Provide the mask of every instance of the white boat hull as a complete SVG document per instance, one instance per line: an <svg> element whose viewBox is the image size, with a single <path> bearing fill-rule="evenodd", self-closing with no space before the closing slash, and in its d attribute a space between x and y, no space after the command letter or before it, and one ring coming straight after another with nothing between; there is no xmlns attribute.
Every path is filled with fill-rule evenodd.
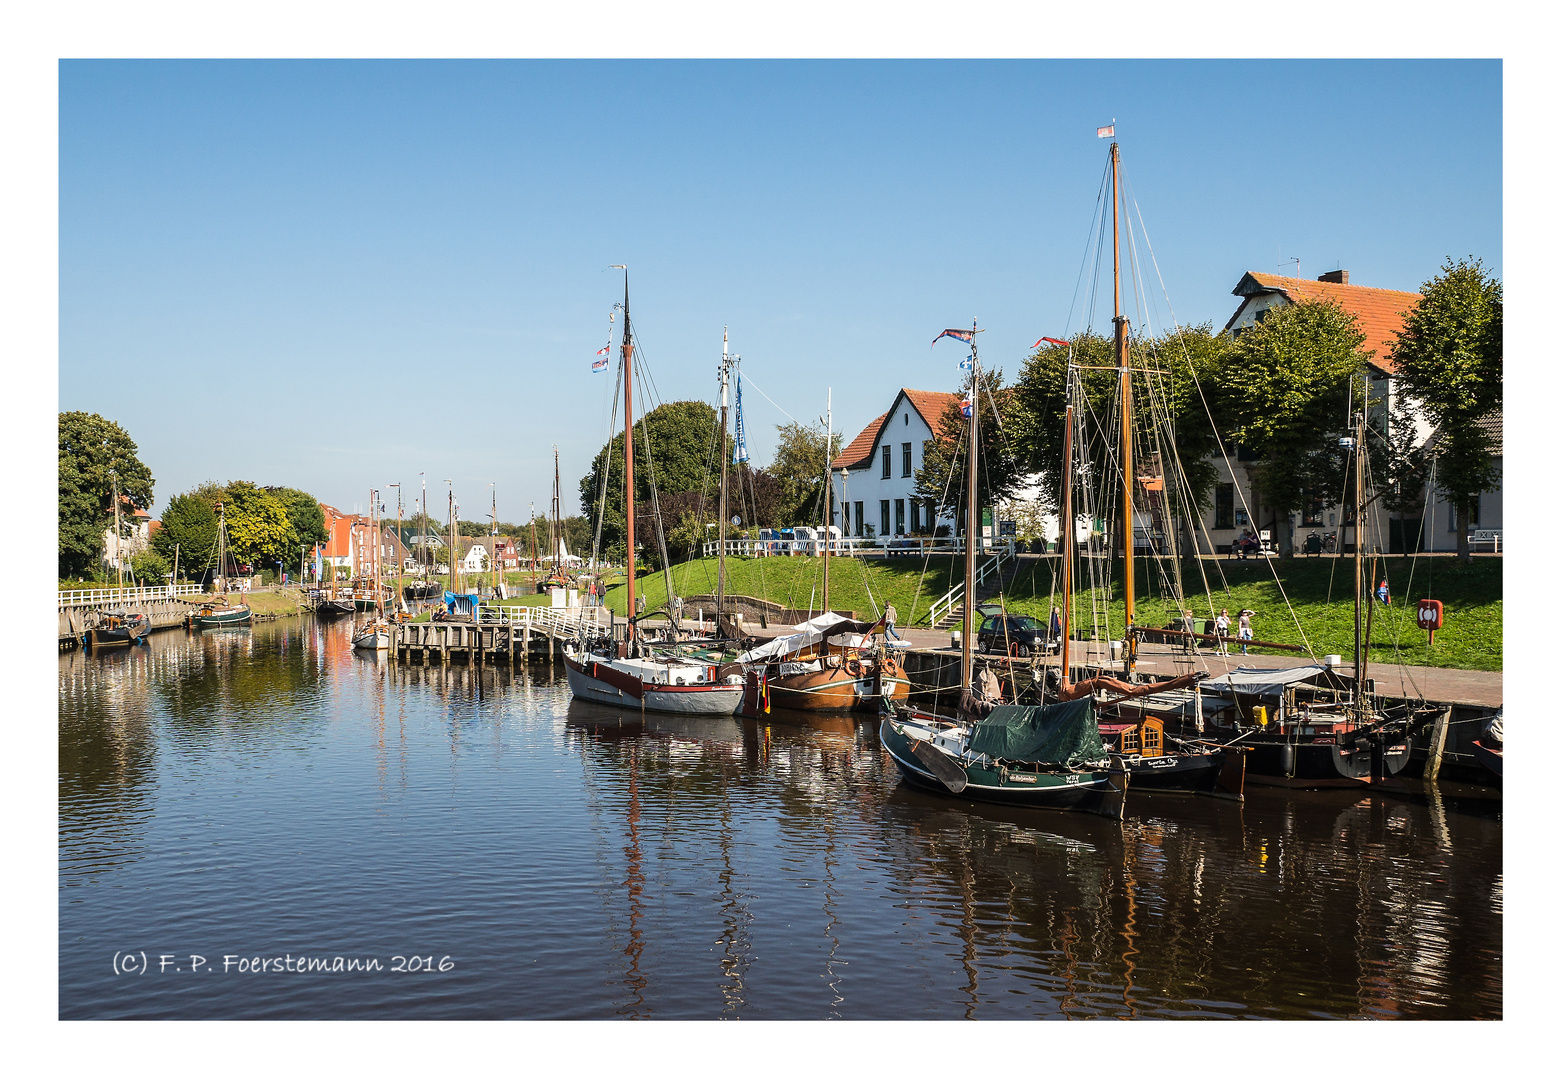
<svg viewBox="0 0 1562 1080"><path fill-rule="evenodd" d="M687 715L731 716L737 709L743 697L743 686L724 683L699 683L683 686L648 683L629 673L610 668L588 657L575 658L566 654L566 671L572 694L582 700L640 710Z"/></svg>
<svg viewBox="0 0 1562 1080"><path fill-rule="evenodd" d="M368 651L385 651L389 649L390 641L390 634L386 631L373 631L354 638L353 643L353 648Z"/></svg>

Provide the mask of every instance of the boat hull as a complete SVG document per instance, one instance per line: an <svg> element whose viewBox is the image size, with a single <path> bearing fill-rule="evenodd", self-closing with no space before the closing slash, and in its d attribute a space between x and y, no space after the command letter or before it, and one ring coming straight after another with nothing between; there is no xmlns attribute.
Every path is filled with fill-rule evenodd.
<svg viewBox="0 0 1562 1080"><path fill-rule="evenodd" d="M209 629L233 626L248 625L251 621L251 610L245 607L239 610L216 612L192 616L192 625L197 629Z"/></svg>
<svg viewBox="0 0 1562 1080"><path fill-rule="evenodd" d="M382 630L364 634L354 637L352 644L355 649L370 651L385 651L389 649L390 643L390 633Z"/></svg>
<svg viewBox="0 0 1562 1080"><path fill-rule="evenodd" d="M355 609L353 603L347 600L327 599L322 599L316 604L315 613L320 616L333 617L353 613Z"/></svg>
<svg viewBox="0 0 1562 1080"><path fill-rule="evenodd" d="M1477 761L1500 780L1503 775L1503 754L1501 750L1486 746L1481 740L1473 740L1471 746Z"/></svg>
<svg viewBox="0 0 1562 1080"><path fill-rule="evenodd" d="M1127 773L1104 770L1057 772L1010 770L972 764L961 764L967 783L958 794L954 793L930 770L917 760L909 739L885 718L880 723L880 738L907 782L913 786L942 796L1009 806L1080 810L1120 817L1122 797L1130 781Z"/></svg>
<svg viewBox="0 0 1562 1080"><path fill-rule="evenodd" d="M672 714L730 716L737 710L743 695L743 687L727 684L702 684L678 686L645 683L637 677L587 658L577 659L566 655L565 662L567 676L572 694L577 698L598 703Z"/></svg>
<svg viewBox="0 0 1562 1080"><path fill-rule="evenodd" d="M1278 740L1248 743L1247 778L1251 784L1299 789L1356 788L1373 783L1373 757L1378 751L1371 747L1358 749L1342 747L1332 739L1321 742L1293 743ZM1378 781L1394 778L1403 771L1410 761L1410 745L1407 737L1404 743L1382 747L1382 762L1378 770Z"/></svg>
<svg viewBox="0 0 1562 1080"><path fill-rule="evenodd" d="M871 663L861 666L855 673L847 666L766 679L763 696L759 691L757 673L747 675L741 712L745 715L759 715L765 711L764 697L768 696L769 706L804 711L825 712L876 711L885 696L894 701L905 701L909 696L910 684L901 667L891 659L886 669L881 671Z"/></svg>
<svg viewBox="0 0 1562 1080"><path fill-rule="evenodd" d="M1185 754L1170 753L1157 757L1124 757L1123 762L1131 776L1131 790L1138 794L1145 791L1213 794L1217 792L1226 763L1226 755L1222 752ZM1239 785L1233 795L1240 797L1241 789Z"/></svg>

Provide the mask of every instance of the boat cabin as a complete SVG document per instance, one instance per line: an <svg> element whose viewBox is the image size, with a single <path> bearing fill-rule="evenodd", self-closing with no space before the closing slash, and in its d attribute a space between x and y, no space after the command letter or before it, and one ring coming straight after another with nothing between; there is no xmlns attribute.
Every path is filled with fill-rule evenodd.
<svg viewBox="0 0 1562 1080"><path fill-rule="evenodd" d="M1101 723L1098 728L1102 741L1110 752L1127 756L1158 757L1164 753L1164 723L1155 717L1145 716L1137 723Z"/></svg>

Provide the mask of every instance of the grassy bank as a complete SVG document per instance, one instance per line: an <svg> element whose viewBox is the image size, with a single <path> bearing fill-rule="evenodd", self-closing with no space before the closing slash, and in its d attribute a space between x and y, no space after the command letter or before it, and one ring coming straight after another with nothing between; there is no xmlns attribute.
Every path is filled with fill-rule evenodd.
<svg viewBox="0 0 1562 1080"><path fill-rule="evenodd" d="M1379 560L1379 578L1388 578L1392 604L1374 608L1370 661L1483 670L1502 670L1502 558L1478 558L1466 565L1449 558L1395 556ZM1183 564L1182 588L1197 619L1208 619L1223 606L1231 612L1234 633L1238 610L1252 608L1255 638L1312 647L1313 654L1339 653L1349 659L1353 646L1352 560L1299 558L1269 562L1213 559ZM903 625L920 625L930 604L960 578L957 560L930 560L923 578L921 560L831 560L830 607L873 617L888 598L896 605ZM806 557L728 560L728 592L760 597L795 608L821 607L821 559ZM1055 595L1057 559L1031 559L1003 597L1009 610L1046 618ZM1078 594L1075 621L1090 632L1092 599L1100 612L1095 626L1101 638L1119 635L1122 627L1122 576L1120 566L1111 580ZM1143 626L1166 626L1177 614L1170 587L1143 559L1136 562L1136 621ZM715 591L715 560L698 560L673 567L675 592L686 597ZM1426 633L1416 628L1413 602L1426 596L1444 601L1444 627L1429 648ZM665 603L663 576L659 572L641 576L637 585L652 608ZM607 605L622 616L626 591L621 585L607 593Z"/></svg>

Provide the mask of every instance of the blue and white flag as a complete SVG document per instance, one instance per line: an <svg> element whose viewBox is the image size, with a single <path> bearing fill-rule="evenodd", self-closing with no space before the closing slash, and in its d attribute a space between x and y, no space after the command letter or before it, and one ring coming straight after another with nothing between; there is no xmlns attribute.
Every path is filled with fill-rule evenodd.
<svg viewBox="0 0 1562 1080"><path fill-rule="evenodd" d="M741 383L741 373L736 377L736 414L734 444L733 464L749 461L749 453L746 446L746 437L743 418Z"/></svg>
<svg viewBox="0 0 1562 1080"><path fill-rule="evenodd" d="M973 410L971 397L967 396L960 401L960 411L963 418L971 418Z"/></svg>
<svg viewBox="0 0 1562 1080"><path fill-rule="evenodd" d="M1390 592L1388 582L1385 577L1380 583L1376 591L1378 599L1385 605L1390 605Z"/></svg>
<svg viewBox="0 0 1562 1080"><path fill-rule="evenodd" d="M961 359L959 366L961 370L968 371L973 370L974 366L974 356L969 355Z"/></svg>
<svg viewBox="0 0 1562 1080"><path fill-rule="evenodd" d="M606 357L593 361L592 370L595 373L606 372L609 367L609 361Z"/></svg>

